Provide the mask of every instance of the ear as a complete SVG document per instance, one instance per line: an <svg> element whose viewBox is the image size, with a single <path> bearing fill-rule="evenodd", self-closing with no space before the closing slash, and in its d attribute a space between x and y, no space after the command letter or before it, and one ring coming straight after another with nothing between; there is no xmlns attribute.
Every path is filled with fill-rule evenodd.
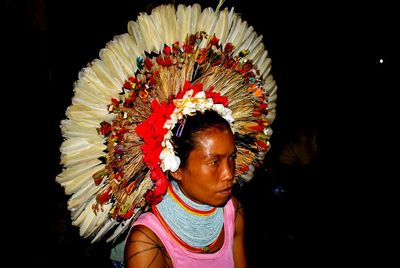
<svg viewBox="0 0 400 268"><path fill-rule="evenodd" d="M177 168L179 169L174 172L170 172L171 176L177 181L181 181L183 177L183 174L181 169L179 168Z"/></svg>

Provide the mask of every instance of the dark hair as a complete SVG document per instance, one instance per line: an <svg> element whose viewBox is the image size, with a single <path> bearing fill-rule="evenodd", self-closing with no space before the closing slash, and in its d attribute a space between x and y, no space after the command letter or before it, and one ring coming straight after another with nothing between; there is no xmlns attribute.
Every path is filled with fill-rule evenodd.
<svg viewBox="0 0 400 268"><path fill-rule="evenodd" d="M198 133L207 129L212 128L216 128L222 131L227 130L231 131L229 122L227 121L216 112L212 110L208 110L203 113L199 112L192 116L188 116L183 120L182 124L180 123L176 124L176 125L172 131L173 134L172 139L176 155L180 158L181 162L180 167L185 167L191 151L195 148L197 144L197 140L196 138ZM180 134L177 137L177 132Z"/></svg>

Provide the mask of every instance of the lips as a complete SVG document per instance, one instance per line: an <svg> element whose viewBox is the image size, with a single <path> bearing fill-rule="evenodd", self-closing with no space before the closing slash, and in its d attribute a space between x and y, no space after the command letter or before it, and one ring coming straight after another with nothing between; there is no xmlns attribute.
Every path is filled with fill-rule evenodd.
<svg viewBox="0 0 400 268"><path fill-rule="evenodd" d="M230 195L232 191L232 187L227 187L229 188L226 188L218 192L226 195Z"/></svg>

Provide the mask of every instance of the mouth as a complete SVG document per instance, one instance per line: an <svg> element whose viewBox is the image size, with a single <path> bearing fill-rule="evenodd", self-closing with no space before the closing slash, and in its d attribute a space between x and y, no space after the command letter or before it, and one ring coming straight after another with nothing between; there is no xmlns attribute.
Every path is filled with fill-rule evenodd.
<svg viewBox="0 0 400 268"><path fill-rule="evenodd" d="M230 195L232 191L232 187L227 187L229 188L226 188L218 192L224 195Z"/></svg>

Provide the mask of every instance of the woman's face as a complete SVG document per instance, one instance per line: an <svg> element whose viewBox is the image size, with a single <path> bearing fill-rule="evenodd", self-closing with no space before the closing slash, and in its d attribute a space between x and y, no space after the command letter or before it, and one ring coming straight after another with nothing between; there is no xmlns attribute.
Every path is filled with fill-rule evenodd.
<svg viewBox="0 0 400 268"><path fill-rule="evenodd" d="M193 201L199 203L214 206L222 206L230 199L233 182L235 168L236 150L233 134L230 130L223 130L216 128L211 128L197 133L196 138L197 143L195 149L191 151L190 155L185 167L181 168L173 175L179 182L182 190L185 195Z"/></svg>

